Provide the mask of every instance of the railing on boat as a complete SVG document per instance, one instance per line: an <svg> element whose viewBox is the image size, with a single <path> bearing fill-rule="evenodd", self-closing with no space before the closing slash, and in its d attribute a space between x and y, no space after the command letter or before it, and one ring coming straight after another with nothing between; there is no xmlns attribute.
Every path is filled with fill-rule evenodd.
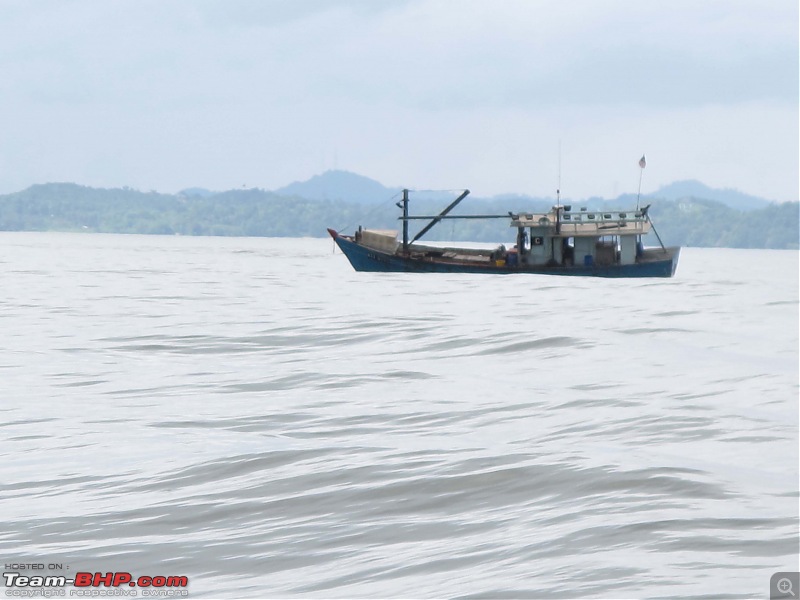
<svg viewBox="0 0 800 600"><path fill-rule="evenodd" d="M604 230L624 228L628 231L644 232L647 228L647 217L640 212L620 211L581 211L577 212L565 212L561 214L561 233L571 231L584 233L593 230L600 234Z"/></svg>
<svg viewBox="0 0 800 600"><path fill-rule="evenodd" d="M612 230L616 233L621 233L621 229L630 234L645 233L649 228L649 222L645 214L640 211L582 211L568 212L560 213L559 220L560 232L561 236L571 233L589 235L595 233L602 236ZM511 227L537 227L556 228L556 213L540 214L521 213L512 220Z"/></svg>

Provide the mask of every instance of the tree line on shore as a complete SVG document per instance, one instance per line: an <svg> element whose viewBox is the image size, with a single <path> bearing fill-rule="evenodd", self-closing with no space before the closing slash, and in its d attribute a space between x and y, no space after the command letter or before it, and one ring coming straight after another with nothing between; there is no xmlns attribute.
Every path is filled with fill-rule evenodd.
<svg viewBox="0 0 800 600"><path fill-rule="evenodd" d="M137 234L277 237L324 237L328 227L349 233L359 225L373 228L400 229L395 198L380 206L334 200L313 200L256 189L230 191L212 194L165 194L139 191L128 188L104 189L62 183L36 185L20 192L0 196L0 231L72 231ZM702 247L798 249L800 215L797 202L770 205L754 210L740 211L713 200L698 198L667 200L648 198L641 203L652 204L650 214L665 244ZM506 219L485 220L445 220L434 229L425 239L451 241L504 242L514 238ZM490 200L474 199L462 203L454 214L499 214L545 211L553 204L550 199L507 198ZM436 215L444 206L440 199L423 199L412 202L413 213ZM590 199L589 209L611 209L610 203ZM425 222L416 221L411 226L420 228Z"/></svg>

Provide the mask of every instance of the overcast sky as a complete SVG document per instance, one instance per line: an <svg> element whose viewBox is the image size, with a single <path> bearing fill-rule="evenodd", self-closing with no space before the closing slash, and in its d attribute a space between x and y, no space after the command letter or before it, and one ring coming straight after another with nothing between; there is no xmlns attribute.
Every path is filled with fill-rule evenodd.
<svg viewBox="0 0 800 600"><path fill-rule="evenodd" d="M798 200L798 8L796 0L204 0L0 0L0 193L17 191L37 182L70 181L86 185L174 192L193 185L218 190L246 187L273 189L337 167L395 185L429 189L467 187L480 196L509 192L553 196L560 180L565 198L608 197L637 190L641 153L647 154L643 191L686 178L782 201Z"/></svg>

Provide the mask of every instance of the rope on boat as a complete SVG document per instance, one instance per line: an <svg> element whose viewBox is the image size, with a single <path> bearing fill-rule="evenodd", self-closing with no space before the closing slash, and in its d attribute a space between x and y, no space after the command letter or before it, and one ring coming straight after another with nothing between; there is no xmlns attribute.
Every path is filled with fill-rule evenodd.
<svg viewBox="0 0 800 600"><path fill-rule="evenodd" d="M389 203L395 201L398 196L402 195L402 190L401 190L385 201L378 204L370 211L368 213L359 215L360 222L366 222L375 214L380 210L385 210L386 206ZM348 231L355 226L355 223L351 223L334 230L338 232Z"/></svg>
<svg viewBox="0 0 800 600"><path fill-rule="evenodd" d="M667 253L666 247L664 245L656 229L654 224L649 215L649 209L651 205L648 204L641 212L644 215L651 226L653 231L655 234L664 253Z"/></svg>

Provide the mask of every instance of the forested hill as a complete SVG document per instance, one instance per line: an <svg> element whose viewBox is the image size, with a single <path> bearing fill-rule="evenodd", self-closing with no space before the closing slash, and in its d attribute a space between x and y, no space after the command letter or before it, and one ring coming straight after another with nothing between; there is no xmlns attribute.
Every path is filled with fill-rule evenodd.
<svg viewBox="0 0 800 600"><path fill-rule="evenodd" d="M398 229L396 198L384 198L380 204L365 204L334 199L312 199L255 189L213 193L202 190L173 195L127 189L97 189L69 183L34 185L21 192L0 196L0 231L83 231L90 232L232 236L325 237L327 227L351 231L360 224L369 227ZM648 196L643 203L652 203L651 215L665 244L716 247L798 249L800 215L797 202L780 204L768 203L761 208L741 211L715 200L690 197L673 201ZM514 238L505 220L444 221L428 234L427 239L504 242ZM508 196L494 199L468 199L457 208L461 214L500 214L546 210L552 205L552 199ZM414 214L437 214L448 202L440 197L415 199L412 205ZM625 207L630 204L629 198L623 203L594 199L585 203L591 208Z"/></svg>

